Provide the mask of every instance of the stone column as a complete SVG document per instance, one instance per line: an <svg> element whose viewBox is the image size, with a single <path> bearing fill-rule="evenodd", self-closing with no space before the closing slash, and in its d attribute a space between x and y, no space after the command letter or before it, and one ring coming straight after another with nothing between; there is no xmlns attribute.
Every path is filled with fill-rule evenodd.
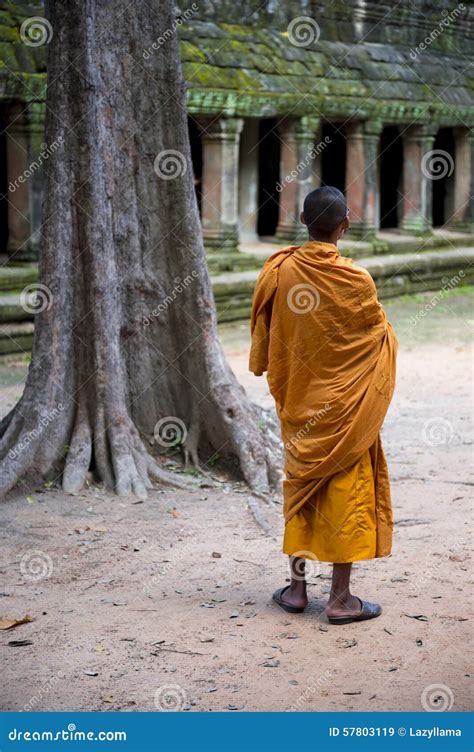
<svg viewBox="0 0 474 752"><path fill-rule="evenodd" d="M363 238L371 238L379 228L380 200L378 180L378 155L380 136L384 124L376 119L371 121L348 123L346 127L346 199L349 210L350 228L349 233L352 237Z"/></svg>
<svg viewBox="0 0 474 752"><path fill-rule="evenodd" d="M243 125L243 119L221 117L213 121L202 124L203 165L202 184L202 221L204 244L207 250L217 252L234 252L238 250L238 178L239 156L239 140Z"/></svg>
<svg viewBox="0 0 474 752"><path fill-rule="evenodd" d="M259 120L255 118L250 118L245 120L240 142L239 179L239 233L241 241L252 242L258 242L257 226L258 216L259 145Z"/></svg>
<svg viewBox="0 0 474 752"><path fill-rule="evenodd" d="M30 163L29 126L20 109L11 109L7 114L6 141L6 154L8 189L6 197L8 202L8 235L7 252L13 262L30 258L32 242L31 238L32 230L31 216L32 210L32 184L28 177Z"/></svg>
<svg viewBox="0 0 474 752"><path fill-rule="evenodd" d="M44 139L45 135L44 130L45 108L44 104L35 105L35 112L30 115L30 156L31 164L37 165L34 170L30 178L31 182L30 195L31 217L31 231L30 250L36 259L39 252L41 237L42 207L44 190L44 161L50 158L50 152L52 147L62 149L62 142L57 142L54 144L46 144Z"/></svg>
<svg viewBox="0 0 474 752"><path fill-rule="evenodd" d="M314 190L322 186L322 154L328 145L328 142L323 140L323 131L322 124L319 122L316 135L316 146L314 158L312 164L312 178L310 190Z"/></svg>
<svg viewBox="0 0 474 752"><path fill-rule="evenodd" d="M450 222L452 229L468 232L474 232L474 133L468 128L462 127L454 128L455 150L454 191L454 211Z"/></svg>
<svg viewBox="0 0 474 752"><path fill-rule="evenodd" d="M290 243L303 241L307 239L307 230L301 223L299 217L303 207L304 197L314 188L313 164L317 148L316 139L320 121L318 117L310 116L304 116L298 119L286 120L280 125L279 132L281 143L280 175L279 186L280 199L279 210L279 220L276 235L279 240Z"/></svg>
<svg viewBox="0 0 474 752"><path fill-rule="evenodd" d="M415 125L407 128L403 136L403 196L401 229L406 232L418 234L429 233L432 228L432 179L427 165L429 164L429 154L433 146L436 130L423 125Z"/></svg>

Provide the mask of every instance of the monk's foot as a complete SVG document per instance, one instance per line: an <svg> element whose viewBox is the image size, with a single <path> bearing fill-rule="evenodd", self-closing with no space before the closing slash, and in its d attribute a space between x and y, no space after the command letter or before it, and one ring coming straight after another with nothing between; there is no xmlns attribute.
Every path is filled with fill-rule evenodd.
<svg viewBox="0 0 474 752"><path fill-rule="evenodd" d="M306 592L306 583L298 582L296 587L291 585L286 588L282 594L281 597L282 602L290 606L297 608L305 608L308 604L308 600Z"/></svg>
<svg viewBox="0 0 474 752"><path fill-rule="evenodd" d="M359 615L361 612L361 600L357 597L349 594L339 597L330 597L326 608L325 613L328 618L343 617L353 617Z"/></svg>

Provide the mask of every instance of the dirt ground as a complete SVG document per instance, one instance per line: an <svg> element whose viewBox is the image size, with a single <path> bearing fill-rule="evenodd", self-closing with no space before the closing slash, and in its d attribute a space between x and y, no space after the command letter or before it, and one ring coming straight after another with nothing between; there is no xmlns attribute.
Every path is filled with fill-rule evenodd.
<svg viewBox="0 0 474 752"><path fill-rule="evenodd" d="M330 564L311 567L310 587L311 605L303 615L290 616L271 603L270 594L288 578L286 558L281 554L281 510L261 504L268 534L257 524L244 487L236 482L203 487L188 493L157 488L145 503L115 498L95 487L74 498L51 489L21 490L1 505L0 618L33 617L31 622L0 633L2 672L1 710L112 711L147 711L177 709L196 711L343 711L417 711L425 709L467 711L472 705L469 669L470 510L472 437L469 433L471 368L472 290L457 290L433 305L431 293L392 301L386 307L399 335L398 389L383 431L393 484L393 501L396 518L393 554L387 559L357 564L354 573L354 593L384 605L384 615L372 622L330 627L321 616L329 584ZM239 378L255 401L271 406L265 382L246 373L247 326L240 324L221 328L226 351ZM2 412L20 395L25 363L2 367Z"/></svg>

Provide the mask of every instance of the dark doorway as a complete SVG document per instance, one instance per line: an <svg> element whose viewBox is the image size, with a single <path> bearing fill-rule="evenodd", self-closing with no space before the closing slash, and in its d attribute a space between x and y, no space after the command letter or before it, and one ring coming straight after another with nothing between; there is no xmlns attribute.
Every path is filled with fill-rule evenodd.
<svg viewBox="0 0 474 752"><path fill-rule="evenodd" d="M259 142L258 157L259 169L258 202L258 212L257 231L258 235L271 237L275 235L279 217L279 195L277 188L280 175L280 142L276 130L278 122L274 119L266 119L259 122Z"/></svg>
<svg viewBox="0 0 474 752"><path fill-rule="evenodd" d="M327 144L321 153L321 186L333 186L344 192L345 190L346 164L346 142L343 125L325 122L322 127L321 142Z"/></svg>
<svg viewBox="0 0 474 752"><path fill-rule="evenodd" d="M202 145L200 131L199 127L195 120L190 116L188 116L188 128L190 143L194 183L199 210L201 215L202 187Z"/></svg>
<svg viewBox="0 0 474 752"><path fill-rule="evenodd" d="M0 117L0 254L5 254L7 250L8 238L8 183L7 172L6 149L6 138L5 123Z"/></svg>
<svg viewBox="0 0 474 752"><path fill-rule="evenodd" d="M380 174L380 228L395 228L399 226L399 217L401 213L402 192L403 168L403 142L397 126L386 126L382 132L380 142L379 162Z"/></svg>
<svg viewBox="0 0 474 752"><path fill-rule="evenodd" d="M451 128L441 128L437 134L432 149L434 153L428 163L432 177L432 195L433 227L441 227L449 220L453 212L455 155L455 148L453 132Z"/></svg>

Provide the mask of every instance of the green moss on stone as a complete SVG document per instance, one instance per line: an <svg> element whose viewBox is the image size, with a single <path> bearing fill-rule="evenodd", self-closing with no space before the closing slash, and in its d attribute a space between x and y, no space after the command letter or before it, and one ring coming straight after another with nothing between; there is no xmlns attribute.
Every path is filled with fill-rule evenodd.
<svg viewBox="0 0 474 752"><path fill-rule="evenodd" d="M16 22L10 13L5 10L0 10L0 26L16 27Z"/></svg>
<svg viewBox="0 0 474 752"><path fill-rule="evenodd" d="M18 30L14 27L5 26L0 24L0 41L5 42L12 42L19 41L19 34Z"/></svg>
<svg viewBox="0 0 474 752"><path fill-rule="evenodd" d="M17 71L19 67L14 53L14 49L12 44L7 42L0 42L0 57L5 66L13 70Z"/></svg>
<svg viewBox="0 0 474 752"><path fill-rule="evenodd" d="M180 48L181 58L183 62L192 62L205 63L207 62L207 58L206 54L199 49L196 45L188 41L184 40L180 40Z"/></svg>

